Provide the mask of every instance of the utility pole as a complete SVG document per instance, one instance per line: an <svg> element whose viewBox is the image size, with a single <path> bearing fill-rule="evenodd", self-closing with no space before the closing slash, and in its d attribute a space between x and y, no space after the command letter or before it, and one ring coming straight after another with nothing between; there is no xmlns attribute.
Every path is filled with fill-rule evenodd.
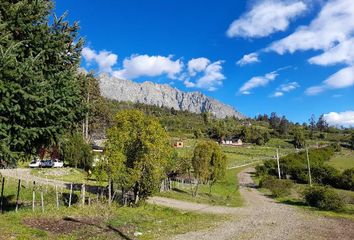
<svg viewBox="0 0 354 240"><path fill-rule="evenodd" d="M312 187L312 182L311 173L310 164L308 151L308 147L306 145L306 153L308 168L309 182L310 187L311 185Z"/></svg>
<svg viewBox="0 0 354 240"><path fill-rule="evenodd" d="M279 151L277 147L276 152L276 156L278 171L278 176L280 180L281 178L280 168L279 157Z"/></svg>

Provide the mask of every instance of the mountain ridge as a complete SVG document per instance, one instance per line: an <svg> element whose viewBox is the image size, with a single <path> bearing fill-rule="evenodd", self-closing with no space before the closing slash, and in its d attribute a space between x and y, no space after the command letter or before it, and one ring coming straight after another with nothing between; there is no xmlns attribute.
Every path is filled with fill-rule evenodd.
<svg viewBox="0 0 354 240"><path fill-rule="evenodd" d="M245 118L245 116L232 107L221 102L213 98L207 96L200 92L185 92L166 84L159 84L148 81L141 83L137 83L130 80L125 80L109 76L108 74L102 74L97 76L102 96L112 100L123 101L130 101L136 103L141 103L163 107L173 108L176 110L184 110L197 113L209 112L217 118L234 117L241 119Z"/></svg>

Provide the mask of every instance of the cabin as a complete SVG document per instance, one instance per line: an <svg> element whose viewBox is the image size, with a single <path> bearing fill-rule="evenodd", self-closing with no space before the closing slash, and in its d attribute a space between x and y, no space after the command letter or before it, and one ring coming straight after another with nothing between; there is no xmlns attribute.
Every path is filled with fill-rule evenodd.
<svg viewBox="0 0 354 240"><path fill-rule="evenodd" d="M239 139L232 145L238 146L242 146L243 145L243 141L240 139Z"/></svg>
<svg viewBox="0 0 354 240"><path fill-rule="evenodd" d="M240 139L238 139L238 140L234 142L231 140L223 140L222 139L221 144L225 145L238 146L242 146L243 144L242 140Z"/></svg>
<svg viewBox="0 0 354 240"><path fill-rule="evenodd" d="M173 143L173 147L178 148L183 148L184 146L184 142L182 141L174 141Z"/></svg>

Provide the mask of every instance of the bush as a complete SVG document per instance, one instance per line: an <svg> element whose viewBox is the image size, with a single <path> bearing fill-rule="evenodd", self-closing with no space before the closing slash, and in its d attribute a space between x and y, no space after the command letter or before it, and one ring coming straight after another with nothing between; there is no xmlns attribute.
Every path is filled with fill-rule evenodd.
<svg viewBox="0 0 354 240"><path fill-rule="evenodd" d="M354 168L352 168L344 171L339 178L339 183L341 188L344 189L354 191Z"/></svg>
<svg viewBox="0 0 354 240"><path fill-rule="evenodd" d="M291 194L291 190L293 186L293 182L291 180L287 180L277 179L273 177L269 176L266 177L260 181L260 187L266 188L270 190L272 194L272 196L277 197L283 197L287 196Z"/></svg>
<svg viewBox="0 0 354 240"><path fill-rule="evenodd" d="M267 168L263 165L258 165L255 167L256 171L256 176L263 176L267 174Z"/></svg>
<svg viewBox="0 0 354 240"><path fill-rule="evenodd" d="M336 211L341 210L343 209L345 204L344 202L336 192L332 189L326 186L327 187L319 186L315 186L313 187L308 187L304 192L304 198L307 204L313 207L316 207L322 210L332 210Z"/></svg>

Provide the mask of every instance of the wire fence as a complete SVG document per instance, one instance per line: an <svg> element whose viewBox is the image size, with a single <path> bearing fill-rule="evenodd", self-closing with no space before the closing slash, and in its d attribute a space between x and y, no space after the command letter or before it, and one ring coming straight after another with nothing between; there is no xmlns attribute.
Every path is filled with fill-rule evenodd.
<svg viewBox="0 0 354 240"><path fill-rule="evenodd" d="M32 211L40 211L44 212L46 209L53 208L70 207L76 205L90 205L94 203L102 203L107 202L107 189L103 188L88 186L84 184L74 184L72 183L67 186L61 185L53 185L45 184L42 182L28 181L14 177L2 176L0 174L0 179L1 183L0 188L0 209L1 213L26 209L32 209Z"/></svg>

